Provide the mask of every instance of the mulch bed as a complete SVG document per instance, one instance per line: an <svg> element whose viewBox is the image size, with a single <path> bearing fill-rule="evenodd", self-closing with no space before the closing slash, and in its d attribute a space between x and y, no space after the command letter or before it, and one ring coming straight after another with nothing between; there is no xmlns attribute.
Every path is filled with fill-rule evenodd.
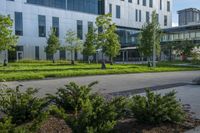
<svg viewBox="0 0 200 133"><path fill-rule="evenodd" d="M65 121L61 119L53 117L51 117L47 119L41 126L37 133L72 133L72 132L71 128L67 125Z"/></svg>
<svg viewBox="0 0 200 133"><path fill-rule="evenodd" d="M137 123L136 120L130 119L123 120L119 122L115 128L114 132L117 133L182 133L189 130L194 128L198 126L200 126L200 120L189 117L188 117L184 123L182 124L175 124L165 123L157 125L153 125L141 124Z"/></svg>

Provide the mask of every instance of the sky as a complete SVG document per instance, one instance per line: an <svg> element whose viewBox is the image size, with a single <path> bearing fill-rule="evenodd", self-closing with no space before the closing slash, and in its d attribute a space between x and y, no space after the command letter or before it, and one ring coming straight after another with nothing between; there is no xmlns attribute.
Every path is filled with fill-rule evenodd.
<svg viewBox="0 0 200 133"><path fill-rule="evenodd" d="M200 9L200 0L173 0L173 24L171 25L176 26L178 25L178 18L177 11L185 8L192 8L190 7L195 8L196 8Z"/></svg>

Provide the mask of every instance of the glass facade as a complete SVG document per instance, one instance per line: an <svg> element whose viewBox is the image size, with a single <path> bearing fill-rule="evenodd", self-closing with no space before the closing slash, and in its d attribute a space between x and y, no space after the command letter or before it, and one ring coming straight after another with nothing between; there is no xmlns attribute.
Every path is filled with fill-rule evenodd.
<svg viewBox="0 0 200 133"><path fill-rule="evenodd" d="M66 0L27 0L27 3L40 5L50 7L64 9L66 9Z"/></svg>
<svg viewBox="0 0 200 133"><path fill-rule="evenodd" d="M55 32L56 36L59 37L59 18L57 17L53 17L52 20L52 27Z"/></svg>
<svg viewBox="0 0 200 133"><path fill-rule="evenodd" d="M56 8L63 9L71 10L76 11L88 13L95 14L104 14L104 9L105 11L104 4L104 0L27 0L27 3L39 5L44 6Z"/></svg>
<svg viewBox="0 0 200 133"><path fill-rule="evenodd" d="M15 12L15 34L21 36L23 35L23 19L22 12Z"/></svg>
<svg viewBox="0 0 200 133"><path fill-rule="evenodd" d="M87 13L98 14L104 14L104 0L67 0L67 9L70 10L83 12Z"/></svg>
<svg viewBox="0 0 200 133"><path fill-rule="evenodd" d="M117 28L117 33L119 37L120 42L123 48L123 46L134 46L136 43L136 38L135 40L136 36L135 38L136 33L137 33L140 31L135 29L121 28Z"/></svg>
<svg viewBox="0 0 200 133"><path fill-rule="evenodd" d="M42 15L38 15L38 26L39 30L38 28L39 33L39 37L46 37L46 17Z"/></svg>

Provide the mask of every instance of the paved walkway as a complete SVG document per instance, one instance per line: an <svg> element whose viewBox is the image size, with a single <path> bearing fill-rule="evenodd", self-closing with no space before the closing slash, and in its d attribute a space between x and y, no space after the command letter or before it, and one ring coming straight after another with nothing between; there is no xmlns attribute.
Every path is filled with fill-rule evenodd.
<svg viewBox="0 0 200 133"><path fill-rule="evenodd" d="M95 92L108 93L131 90L142 88L146 88L160 86L164 86L168 85L168 87L173 84L179 84L191 82L196 77L200 76L200 71L188 71L184 72L170 72L154 73L150 73L130 74L114 75L94 76L83 77L67 78L58 79L40 80L29 81L17 82L8 82L4 83L11 87L13 87L20 84L24 85L24 87L28 87L41 88L39 95L39 96L43 96L47 93L55 93L57 88L63 87L64 85L69 83L70 82L76 82L80 84L87 84L93 81L99 81L99 83L94 89Z"/></svg>

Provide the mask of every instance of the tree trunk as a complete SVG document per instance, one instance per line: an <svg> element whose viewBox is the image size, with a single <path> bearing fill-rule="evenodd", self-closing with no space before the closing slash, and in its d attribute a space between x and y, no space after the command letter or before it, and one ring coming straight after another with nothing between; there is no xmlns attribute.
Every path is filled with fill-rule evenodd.
<svg viewBox="0 0 200 133"><path fill-rule="evenodd" d="M106 64L104 58L103 51L102 54L102 58L101 69L104 69L102 70L106 69Z"/></svg>
<svg viewBox="0 0 200 133"><path fill-rule="evenodd" d="M89 56L87 56L88 64L90 64L90 61Z"/></svg>
<svg viewBox="0 0 200 133"><path fill-rule="evenodd" d="M55 63L55 60L54 55L53 53L53 58L52 62Z"/></svg>
<svg viewBox="0 0 200 133"><path fill-rule="evenodd" d="M110 57L110 65L113 65L113 59L114 58Z"/></svg>
<svg viewBox="0 0 200 133"><path fill-rule="evenodd" d="M74 65L75 64L73 58L73 51L71 51L71 65Z"/></svg>
<svg viewBox="0 0 200 133"><path fill-rule="evenodd" d="M5 51L5 54L3 66L7 66L8 65L7 58L7 51Z"/></svg>

